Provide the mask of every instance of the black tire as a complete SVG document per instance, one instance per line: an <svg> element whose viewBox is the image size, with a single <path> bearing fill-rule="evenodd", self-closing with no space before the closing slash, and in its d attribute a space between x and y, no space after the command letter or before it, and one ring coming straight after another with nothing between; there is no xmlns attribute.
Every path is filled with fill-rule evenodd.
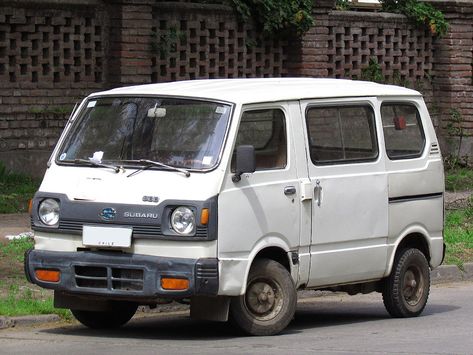
<svg viewBox="0 0 473 355"><path fill-rule="evenodd" d="M74 316L79 322L88 327L94 329L98 329L117 328L125 324L132 318L136 311L137 305L132 303L122 302L113 303L113 310L109 311L88 311L71 309L71 311Z"/></svg>
<svg viewBox="0 0 473 355"><path fill-rule="evenodd" d="M413 248L401 250L395 258L393 268L390 275L385 281L382 294L384 304L386 309L392 317L400 318L413 317L420 315L425 307L428 299L430 288L430 271L428 262L424 254L420 250Z"/></svg>
<svg viewBox="0 0 473 355"><path fill-rule="evenodd" d="M241 296L233 298L230 305L230 318L233 324L245 333L251 335L273 335L278 333L285 329L294 316L297 300L297 295L292 278L288 271L280 264L272 260L266 259L259 259L254 262L249 273L246 293Z"/></svg>

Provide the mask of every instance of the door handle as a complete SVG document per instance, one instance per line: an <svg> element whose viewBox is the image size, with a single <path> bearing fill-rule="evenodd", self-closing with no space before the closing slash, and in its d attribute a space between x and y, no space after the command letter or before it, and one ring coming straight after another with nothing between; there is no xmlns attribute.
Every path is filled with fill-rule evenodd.
<svg viewBox="0 0 473 355"><path fill-rule="evenodd" d="M284 189L284 194L287 195L292 195L296 193L296 189L295 186L286 186Z"/></svg>
<svg viewBox="0 0 473 355"><path fill-rule="evenodd" d="M316 185L314 188L314 198L317 205L318 206L320 207L321 203L322 193L322 188L320 185L320 181L318 180L316 181Z"/></svg>

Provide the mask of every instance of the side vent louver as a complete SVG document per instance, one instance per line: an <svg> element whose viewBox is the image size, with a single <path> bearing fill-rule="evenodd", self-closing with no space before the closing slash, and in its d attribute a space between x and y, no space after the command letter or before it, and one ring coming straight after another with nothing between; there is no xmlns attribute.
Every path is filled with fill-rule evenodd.
<svg viewBox="0 0 473 355"><path fill-rule="evenodd" d="M432 143L431 146L430 151L430 155L432 156L439 155L440 153L440 149L438 143Z"/></svg>

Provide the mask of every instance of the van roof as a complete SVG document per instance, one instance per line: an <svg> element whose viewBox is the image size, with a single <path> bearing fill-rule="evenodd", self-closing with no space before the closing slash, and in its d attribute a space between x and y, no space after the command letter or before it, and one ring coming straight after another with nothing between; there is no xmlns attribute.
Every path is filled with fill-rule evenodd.
<svg viewBox="0 0 473 355"><path fill-rule="evenodd" d="M219 100L243 104L261 102L270 102L319 98L354 97L381 96L421 96L419 92L413 90L391 85L386 85L370 82L341 79L299 78L259 78L255 79L218 79L192 80L124 87L97 93L92 95L159 95L189 97L207 99Z"/></svg>

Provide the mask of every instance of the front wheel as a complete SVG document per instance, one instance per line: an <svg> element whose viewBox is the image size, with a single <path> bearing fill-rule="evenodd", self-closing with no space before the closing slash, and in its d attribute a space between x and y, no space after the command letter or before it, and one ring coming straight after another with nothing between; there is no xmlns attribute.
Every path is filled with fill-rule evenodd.
<svg viewBox="0 0 473 355"><path fill-rule="evenodd" d="M131 303L121 302L117 302L113 304L112 310L108 311L88 311L71 309L72 313L77 320L84 325L90 328L97 329L117 328L128 322L132 318L136 311L138 305Z"/></svg>
<svg viewBox="0 0 473 355"><path fill-rule="evenodd" d="M430 287L430 271L428 261L420 250L413 248L402 250L396 257L391 274L385 281L382 294L385 307L391 316L401 318L418 316L423 311L428 299Z"/></svg>
<svg viewBox="0 0 473 355"><path fill-rule="evenodd" d="M244 295L233 298L230 307L230 316L234 324L244 332L251 335L273 335L279 333L287 326L294 316L297 300L297 294L290 274L282 265L272 260L266 259L255 260L249 273L246 291Z"/></svg>

